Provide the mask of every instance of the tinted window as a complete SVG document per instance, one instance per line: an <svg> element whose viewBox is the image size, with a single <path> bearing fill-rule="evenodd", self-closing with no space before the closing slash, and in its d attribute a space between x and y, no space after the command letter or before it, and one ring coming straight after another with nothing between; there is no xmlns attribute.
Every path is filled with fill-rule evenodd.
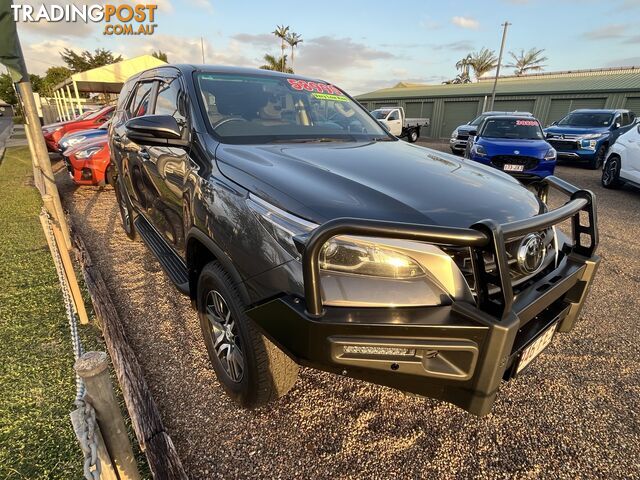
<svg viewBox="0 0 640 480"><path fill-rule="evenodd" d="M144 115L149 114L150 94L153 86L153 82L148 82L139 84L136 91L128 110L132 118Z"/></svg>
<svg viewBox="0 0 640 480"><path fill-rule="evenodd" d="M226 141L232 143L250 143L318 140L325 141L370 141L374 139L392 140L383 128L358 104L334 86L321 82L309 81L281 76L202 73L197 75L197 85L204 107L204 113L214 132Z"/></svg>
<svg viewBox="0 0 640 480"><path fill-rule="evenodd" d="M622 121L621 125L624 126L628 125L631 123L629 118L629 114L625 112L625 113L622 114Z"/></svg>
<svg viewBox="0 0 640 480"><path fill-rule="evenodd" d="M534 119L519 119L493 118L489 117L484 123L480 132L480 137L515 139L543 139L544 135L538 121Z"/></svg>
<svg viewBox="0 0 640 480"><path fill-rule="evenodd" d="M613 114L601 112L573 112L568 115L558 122L558 125L574 126L581 127L605 127L611 125L613 118Z"/></svg>
<svg viewBox="0 0 640 480"><path fill-rule="evenodd" d="M185 120L186 120L180 98L180 80L176 78L166 82L160 83L156 101L155 114L164 115L171 115L176 119L179 125L184 125Z"/></svg>

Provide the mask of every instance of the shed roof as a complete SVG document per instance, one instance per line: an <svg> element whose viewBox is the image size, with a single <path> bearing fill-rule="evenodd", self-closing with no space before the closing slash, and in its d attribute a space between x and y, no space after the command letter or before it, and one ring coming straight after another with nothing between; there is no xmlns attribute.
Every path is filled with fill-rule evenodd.
<svg viewBox="0 0 640 480"><path fill-rule="evenodd" d="M568 72L560 72L518 77L511 76L499 78L496 91L498 95L544 94L576 92L587 93L619 91L640 91L640 67L627 67L622 69L608 70L592 70ZM357 96L358 100L369 100L403 98L478 96L490 95L492 90L493 82L483 78L480 82L465 84L442 84L436 85L400 83L394 87L377 90Z"/></svg>
<svg viewBox="0 0 640 480"><path fill-rule="evenodd" d="M56 90L72 84L75 80L79 92L100 93L119 93L124 83L129 77L147 69L167 64L165 62L156 58L151 55L144 55L136 57L82 72L76 73L55 87Z"/></svg>

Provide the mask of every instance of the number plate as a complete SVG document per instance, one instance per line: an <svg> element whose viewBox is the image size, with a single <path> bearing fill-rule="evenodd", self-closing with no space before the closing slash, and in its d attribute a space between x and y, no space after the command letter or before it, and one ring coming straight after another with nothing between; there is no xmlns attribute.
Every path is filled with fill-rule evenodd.
<svg viewBox="0 0 640 480"><path fill-rule="evenodd" d="M504 167L504 171L509 172L520 172L524 170L524 166L522 165L509 164L505 164Z"/></svg>
<svg viewBox="0 0 640 480"><path fill-rule="evenodd" d="M522 352L516 373L520 372L525 368L551 343L557 327L557 323L556 323L544 332Z"/></svg>

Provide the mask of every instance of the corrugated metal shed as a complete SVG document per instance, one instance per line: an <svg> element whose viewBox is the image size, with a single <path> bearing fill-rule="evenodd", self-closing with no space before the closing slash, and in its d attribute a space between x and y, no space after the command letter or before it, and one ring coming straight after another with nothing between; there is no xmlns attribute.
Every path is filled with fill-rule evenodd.
<svg viewBox="0 0 640 480"><path fill-rule="evenodd" d="M519 77L499 78L497 88L497 95L547 94L573 92L585 92L634 91L640 90L640 68L636 67L619 71L626 73L605 73L590 75L563 75L553 74ZM433 85L401 84L397 86L359 95L357 100L371 100L395 98L434 97L450 97L486 95L491 94L493 81L483 80L475 83L456 85Z"/></svg>
<svg viewBox="0 0 640 480"><path fill-rule="evenodd" d="M544 73L521 76L500 77L497 86L494 110L531 112L545 125L558 120L571 111L580 108L627 108L640 114L640 67L623 67L617 68ZM373 109L383 106L404 106L408 116L428 117L431 121L430 127L423 129L420 135L425 138L447 138L456 127L471 120L490 107L490 100L493 78L485 78L475 83L456 85L427 85L402 82L393 87L356 96L366 108Z"/></svg>

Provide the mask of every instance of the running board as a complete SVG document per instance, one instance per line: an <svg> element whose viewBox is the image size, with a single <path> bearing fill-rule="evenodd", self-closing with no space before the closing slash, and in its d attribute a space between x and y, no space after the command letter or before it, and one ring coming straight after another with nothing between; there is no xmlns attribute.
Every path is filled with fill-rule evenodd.
<svg viewBox="0 0 640 480"><path fill-rule="evenodd" d="M167 275L181 293L189 295L189 278L186 264L157 232L154 228L142 215L138 215L134 222L136 230L146 245L158 260Z"/></svg>

